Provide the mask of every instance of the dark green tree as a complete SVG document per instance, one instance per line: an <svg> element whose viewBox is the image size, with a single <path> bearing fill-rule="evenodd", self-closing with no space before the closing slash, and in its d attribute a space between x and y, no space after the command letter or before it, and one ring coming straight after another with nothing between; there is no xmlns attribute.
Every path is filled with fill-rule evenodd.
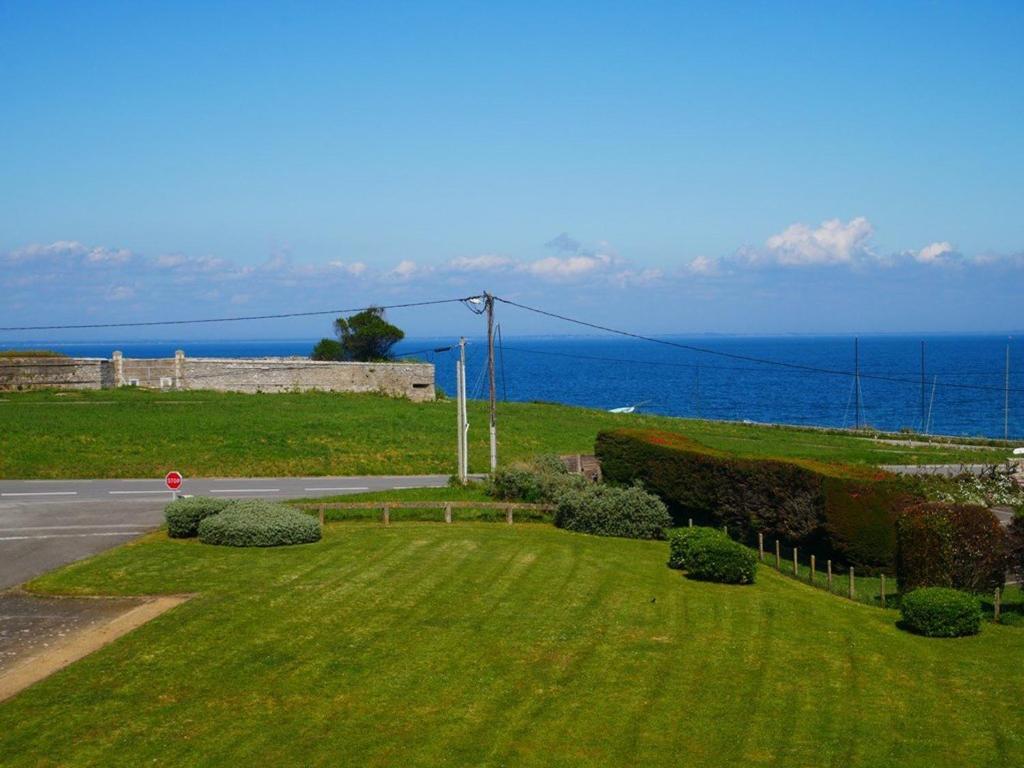
<svg viewBox="0 0 1024 768"><path fill-rule="evenodd" d="M334 339L326 338L322 338L315 346L311 354L311 359L318 361L338 361L342 360L342 348L340 342Z"/></svg>
<svg viewBox="0 0 1024 768"><path fill-rule="evenodd" d="M399 328L387 322L382 308L372 307L347 318L338 318L334 324L337 340L325 338L316 345L311 356L314 360L380 361L391 359L391 348L404 338L404 332Z"/></svg>

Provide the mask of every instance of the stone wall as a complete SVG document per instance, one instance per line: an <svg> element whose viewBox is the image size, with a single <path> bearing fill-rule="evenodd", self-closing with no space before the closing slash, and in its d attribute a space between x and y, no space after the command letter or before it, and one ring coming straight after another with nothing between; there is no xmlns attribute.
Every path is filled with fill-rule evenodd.
<svg viewBox="0 0 1024 768"><path fill-rule="evenodd" d="M26 358L0 358L0 390L34 389L45 388L70 389L103 389L115 386L111 361L99 358L28 357Z"/></svg>
<svg viewBox="0 0 1024 768"><path fill-rule="evenodd" d="M376 393L408 398L414 401L435 400L434 365L422 363L368 363L313 361L306 358L187 358L180 349L173 358L142 359L124 358L120 352L114 352L111 359L35 358L0 360L0 389L39 388L71 388L102 389L125 386L170 390L207 390L245 392L282 392L315 390L341 392Z"/></svg>
<svg viewBox="0 0 1024 768"><path fill-rule="evenodd" d="M184 358L182 375L178 384L179 389L208 389L247 392L278 392L312 390L378 393L406 397L414 401L435 400L434 369L433 364L411 363L360 363L313 361L303 358L261 358L239 359Z"/></svg>

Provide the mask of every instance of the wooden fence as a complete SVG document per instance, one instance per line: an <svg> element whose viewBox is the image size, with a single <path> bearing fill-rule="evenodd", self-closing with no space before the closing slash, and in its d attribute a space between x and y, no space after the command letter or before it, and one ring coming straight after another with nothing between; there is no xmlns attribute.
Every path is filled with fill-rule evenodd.
<svg viewBox="0 0 1024 768"><path fill-rule="evenodd" d="M462 509L487 510L504 510L506 523L514 524L514 510L527 510L541 512L550 512L554 510L554 505L544 504L500 502L448 501L389 501L387 502L328 502L320 503L310 502L293 505L304 510L318 512L320 523L324 524L325 514L328 510L362 509L366 510L379 509L381 513L381 522L385 525L390 525L390 514L392 510L413 509L417 510L436 509L443 512L444 523L453 523L453 510Z"/></svg>

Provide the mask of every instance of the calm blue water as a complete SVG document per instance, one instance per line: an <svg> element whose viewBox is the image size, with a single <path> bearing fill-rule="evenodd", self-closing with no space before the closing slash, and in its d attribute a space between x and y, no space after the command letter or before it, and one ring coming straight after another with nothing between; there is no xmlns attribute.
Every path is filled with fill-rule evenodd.
<svg viewBox="0 0 1024 768"><path fill-rule="evenodd" d="M498 366L498 395L510 400L559 402L605 409L646 402L644 410L664 415L844 427L854 426L856 415L853 378L780 368L625 339L600 337L505 338L503 360ZM932 336L926 338L925 422L931 411L931 431L936 434L1003 436L1005 336ZM879 336L860 339L862 422L881 429L921 428L920 337ZM724 352L836 370L854 370L854 341L848 337L694 338L672 337L674 341ZM233 357L307 355L315 340L270 340L258 341L133 342L62 344L19 341L20 346L46 346L72 355L108 357L115 348L128 357L168 357L179 347L191 356ZM1024 438L1024 344L1011 340L1010 436ZM471 397L487 397L484 340L472 339L468 347L468 385ZM417 357L436 363L438 385L453 394L455 353L424 352ZM453 343L447 339L409 339L396 348L400 352L418 351ZM876 380L875 376L902 379L907 383Z"/></svg>

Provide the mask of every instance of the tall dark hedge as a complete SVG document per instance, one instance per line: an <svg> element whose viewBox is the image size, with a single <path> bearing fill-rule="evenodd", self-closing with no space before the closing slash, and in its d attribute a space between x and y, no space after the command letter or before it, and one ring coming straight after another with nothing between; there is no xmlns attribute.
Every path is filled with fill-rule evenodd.
<svg viewBox="0 0 1024 768"><path fill-rule="evenodd" d="M897 522L897 578L900 589L904 592L920 587L935 586L974 592L987 592L1004 584L1008 551L1008 536L995 515L986 507L934 502L920 504L903 511Z"/></svg>
<svg viewBox="0 0 1024 768"><path fill-rule="evenodd" d="M895 519L903 508L922 501L899 478L882 472L868 473L856 468L772 459L736 458L678 434L653 430L618 430L600 432L595 445L605 479L618 483L631 483L638 480L664 500L677 525L684 525L689 517L699 523L720 527L725 524L733 535L751 543L760 532L769 540L777 538L798 547L869 570L891 569L895 562Z"/></svg>

